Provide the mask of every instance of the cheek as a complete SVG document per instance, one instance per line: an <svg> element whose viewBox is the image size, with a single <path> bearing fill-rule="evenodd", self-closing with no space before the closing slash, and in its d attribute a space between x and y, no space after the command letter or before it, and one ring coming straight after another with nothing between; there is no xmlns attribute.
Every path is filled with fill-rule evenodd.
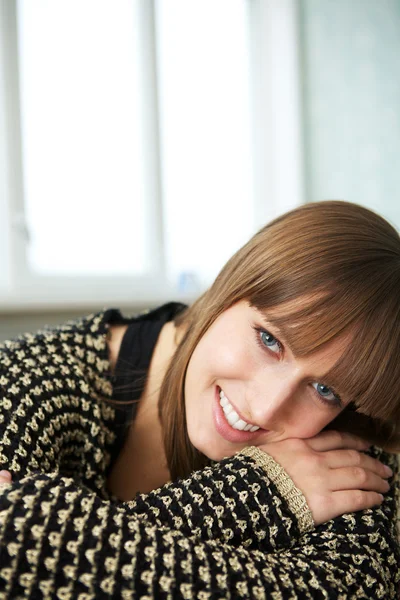
<svg viewBox="0 0 400 600"><path fill-rule="evenodd" d="M313 437L318 434L334 419L336 415L331 415L321 414L320 410L314 406L311 405L309 410L303 411L299 413L295 412L292 415L290 431L290 436L297 437L303 439Z"/></svg>
<svg viewBox="0 0 400 600"><path fill-rule="evenodd" d="M254 363L254 359L242 344L236 343L231 338L221 342L221 338L217 339L213 336L206 339L203 338L194 351L188 365L185 381L185 394L186 402L192 403L191 400L200 394L208 392L210 387L217 382L238 381L244 381L250 379Z"/></svg>
<svg viewBox="0 0 400 600"><path fill-rule="evenodd" d="M224 340L209 338L198 345L191 359L193 369L197 374L213 380L217 378L226 378L230 379L243 378L251 371L252 360L250 355L246 350L244 346L231 338Z"/></svg>

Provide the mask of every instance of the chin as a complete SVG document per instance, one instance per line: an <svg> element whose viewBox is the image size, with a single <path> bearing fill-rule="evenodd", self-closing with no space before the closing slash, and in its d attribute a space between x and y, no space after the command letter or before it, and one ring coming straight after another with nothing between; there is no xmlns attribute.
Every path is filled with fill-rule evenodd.
<svg viewBox="0 0 400 600"><path fill-rule="evenodd" d="M239 452L241 448L222 448L220 445L210 442L196 440L198 441L192 442L193 446L200 452L206 456L210 460L219 462L225 458L233 456L237 452Z"/></svg>

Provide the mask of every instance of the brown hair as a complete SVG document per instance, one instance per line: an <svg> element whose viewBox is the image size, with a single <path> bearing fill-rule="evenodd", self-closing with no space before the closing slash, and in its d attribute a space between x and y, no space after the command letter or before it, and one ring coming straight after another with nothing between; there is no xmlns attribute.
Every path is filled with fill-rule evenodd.
<svg viewBox="0 0 400 600"><path fill-rule="evenodd" d="M357 434L385 447L397 447L400 442L400 395L396 387L400 377L400 238L395 229L381 217L361 206L343 201L326 201L302 206L278 218L260 230L226 264L210 288L178 318L177 323L185 332L164 379L160 394L160 416L163 428L165 449L172 478L183 476L207 464L208 459L193 447L187 435L184 399L184 380L190 358L198 342L219 315L238 301L245 300L268 316L268 320L279 328L285 340L298 356L310 354L342 334L351 332L351 341L342 356L325 379L327 384L336 387L351 403L329 426Z"/></svg>

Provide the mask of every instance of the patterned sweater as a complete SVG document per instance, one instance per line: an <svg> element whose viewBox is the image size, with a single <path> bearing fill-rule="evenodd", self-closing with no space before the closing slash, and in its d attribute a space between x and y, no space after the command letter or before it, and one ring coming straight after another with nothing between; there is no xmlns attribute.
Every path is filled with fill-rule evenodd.
<svg viewBox="0 0 400 600"><path fill-rule="evenodd" d="M381 598L387 600L399 597L399 546L396 534L396 502L400 502L397 458L373 451L395 470L392 486L381 507L339 517L315 528L304 497L281 467L266 454L252 447L201 471L126 503L111 497L106 488L106 476L115 437L115 408L106 400L112 396L106 337L111 310L66 325L5 343L0 352L0 468L12 471L13 484L0 490L0 598L67 599L139 598L186 599L258 599Z"/></svg>

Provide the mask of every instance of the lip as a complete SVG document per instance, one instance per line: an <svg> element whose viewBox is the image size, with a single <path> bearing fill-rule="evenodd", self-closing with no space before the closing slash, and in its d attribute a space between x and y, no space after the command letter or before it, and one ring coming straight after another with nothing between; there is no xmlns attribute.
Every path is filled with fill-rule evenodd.
<svg viewBox="0 0 400 600"><path fill-rule="evenodd" d="M220 436L224 438L227 441L235 443L245 443L253 440L258 437L260 433L264 433L267 431L261 428L254 432L237 430L231 427L226 420L224 413L220 404L220 399L219 392L221 388L216 385L215 394L215 401L213 405L213 415L215 427ZM240 418L242 418L238 411L234 410L238 413Z"/></svg>

